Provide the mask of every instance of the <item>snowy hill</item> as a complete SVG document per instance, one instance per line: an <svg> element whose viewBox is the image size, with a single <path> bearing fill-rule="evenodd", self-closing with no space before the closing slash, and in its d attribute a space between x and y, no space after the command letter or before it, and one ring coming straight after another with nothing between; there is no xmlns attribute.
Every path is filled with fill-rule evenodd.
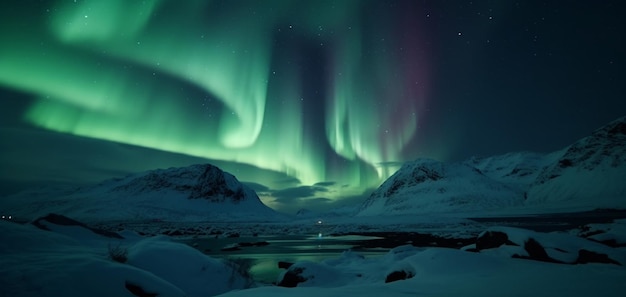
<svg viewBox="0 0 626 297"><path fill-rule="evenodd" d="M560 156L549 165L543 168L530 188L527 203L531 205L542 204L564 204L582 207L595 207L622 208L626 207L626 145L626 117L622 117L595 131L591 135L576 142L564 150Z"/></svg>
<svg viewBox="0 0 626 297"><path fill-rule="evenodd" d="M380 214L391 215L423 213L465 211L493 209L522 205L524 197L523 192L487 176L477 169L466 164L445 163L426 159L421 159L404 165L375 191L371 195L362 205L359 215L376 215Z"/></svg>
<svg viewBox="0 0 626 297"><path fill-rule="evenodd" d="M205 164L179 168L160 169L109 180L93 186L67 190L26 192L3 198L1 203L4 211L18 218L30 219L53 212L62 214L86 221L101 220L154 220L197 221L274 220L282 216L264 205L253 190L242 184L232 175L210 164Z"/></svg>
<svg viewBox="0 0 626 297"><path fill-rule="evenodd" d="M418 160L407 163L397 172L386 181L365 201L360 210L359 215L387 215L443 213L486 213L496 209L502 214L506 212L552 212L590 210L598 208L626 208L626 117L623 117L593 132L591 136L584 138L561 150L548 154L541 154L526 152L512 153L484 158L473 158L462 163L446 163L430 160Z"/></svg>

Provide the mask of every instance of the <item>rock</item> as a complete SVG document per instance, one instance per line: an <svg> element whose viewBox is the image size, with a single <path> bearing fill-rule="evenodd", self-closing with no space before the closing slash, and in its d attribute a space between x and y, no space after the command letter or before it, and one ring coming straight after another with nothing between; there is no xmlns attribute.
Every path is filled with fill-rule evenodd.
<svg viewBox="0 0 626 297"><path fill-rule="evenodd" d="M478 251L486 249L495 248L499 247L503 245L513 245L518 246L518 245L510 241L507 234L503 232L497 231L485 231L479 235L479 236L476 240L476 248Z"/></svg>
<svg viewBox="0 0 626 297"><path fill-rule="evenodd" d="M625 244L621 244L616 241L615 239L597 240L593 239L594 238L590 238L588 239L608 246L614 248L622 247L626 246Z"/></svg>
<svg viewBox="0 0 626 297"><path fill-rule="evenodd" d="M620 263L608 257L608 255L604 254L598 253L584 249L580 249L578 255L578 257L575 263L577 264L598 263L603 263L621 265Z"/></svg>
<svg viewBox="0 0 626 297"><path fill-rule="evenodd" d="M502 227L498 229L491 229L482 233L477 241L476 246L483 245L480 247L491 246L502 246L507 237L515 240L515 247L501 247L505 251L504 255L512 255L513 258L519 258L553 263L568 264L603 263L623 265L614 259L616 257L613 251L620 252L616 249L612 249L593 242L592 238L580 238L572 234L544 233L521 229L508 227ZM605 234L603 233L598 233L588 227L583 227L582 232L594 234ZM462 250L470 250L474 247L470 245L462 248Z"/></svg>
<svg viewBox="0 0 626 297"><path fill-rule="evenodd" d="M125 288L134 295L140 297L155 297L159 295L158 293L151 293L146 291L142 288L139 286L128 281L125 281Z"/></svg>
<svg viewBox="0 0 626 297"><path fill-rule="evenodd" d="M219 168L209 164L201 165L200 169L203 170L196 182L191 188L191 192L189 195L189 199L205 199L216 202L228 201L238 202L246 199L246 194L241 184L237 183L236 184L227 182L227 180L235 179L234 176L224 172Z"/></svg>
<svg viewBox="0 0 626 297"><path fill-rule="evenodd" d="M558 263L562 263L562 262L554 259L549 256L541 244L533 238L529 238L524 244L524 250L530 255L526 257L518 257L521 258L526 258L534 260L547 262Z"/></svg>
<svg viewBox="0 0 626 297"><path fill-rule="evenodd" d="M295 263L283 261L279 261L278 264L278 268L281 269L288 269Z"/></svg>
<svg viewBox="0 0 626 297"><path fill-rule="evenodd" d="M291 288L295 287L300 283L304 282L307 280L305 278L300 275L304 272L304 268L300 267L295 267L297 268L287 270L280 281L278 282L277 286L287 287Z"/></svg>
<svg viewBox="0 0 626 297"><path fill-rule="evenodd" d="M405 280L413 277L413 274L409 272L407 273L406 271L402 270L400 271L394 271L386 276L385 283L388 283L400 280Z"/></svg>

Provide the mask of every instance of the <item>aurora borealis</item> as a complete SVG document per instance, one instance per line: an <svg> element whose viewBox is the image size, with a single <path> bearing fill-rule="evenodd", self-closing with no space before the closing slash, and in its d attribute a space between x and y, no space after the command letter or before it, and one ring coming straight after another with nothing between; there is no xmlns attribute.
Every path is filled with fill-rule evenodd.
<svg viewBox="0 0 626 297"><path fill-rule="evenodd" d="M40 139L84 143L92 149L71 155L65 178L72 179L71 169L85 160L97 158L111 145L129 145L123 154L104 153L112 159L92 165L95 170L123 172L173 166L207 160L271 193L263 200L280 209L285 197L270 192L303 188L301 198L330 203L377 186L405 161L421 157L447 159L517 150L551 150L563 146L609 120L625 105L614 99L624 95L624 88L610 83L625 60L619 50L608 49L616 40L590 35L570 36L570 29L555 35L555 28L574 25L558 17L578 17L577 7L555 13L556 4L521 7L514 1L359 1L355 0L291 1L194 1L61 0L55 1L9 1L1 4L0 86L5 92L3 116L15 111L3 119L3 177L8 183L29 177L11 172L23 159L36 158L19 153L21 142L33 145L23 152L37 152L29 135L46 135ZM568 49L570 37L599 42L605 57L590 57L584 49ZM54 151L41 147L36 157L55 159ZM137 165L148 154L159 154L158 160ZM590 94L603 96L604 104L589 103ZM603 28L615 25L613 17L604 15ZM585 82L589 90L570 89L580 80ZM595 68L602 71L591 80L585 75ZM616 10L607 3L596 9L601 12ZM495 139L510 143L494 145L484 139ZM528 145L529 134L540 140ZM528 113L536 112L545 116L534 117ZM561 114L544 115L559 109ZM558 133L560 138L544 141ZM557 132L568 126L570 132Z"/></svg>

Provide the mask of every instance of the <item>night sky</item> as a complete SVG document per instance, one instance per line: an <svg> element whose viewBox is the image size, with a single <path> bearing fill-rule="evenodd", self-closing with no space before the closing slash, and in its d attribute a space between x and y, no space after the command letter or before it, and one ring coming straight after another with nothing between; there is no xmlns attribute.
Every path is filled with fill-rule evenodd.
<svg viewBox="0 0 626 297"><path fill-rule="evenodd" d="M279 210L294 211L300 208L325 209L359 201L407 161L425 157L448 162L515 151L551 152L566 146L612 120L626 114L626 22L624 1L381 1L320 0L302 1L176 1L82 0L36 1L1 1L0 14L0 196L43 184L92 182L140 171L209 162L219 166L255 188L265 203Z"/></svg>

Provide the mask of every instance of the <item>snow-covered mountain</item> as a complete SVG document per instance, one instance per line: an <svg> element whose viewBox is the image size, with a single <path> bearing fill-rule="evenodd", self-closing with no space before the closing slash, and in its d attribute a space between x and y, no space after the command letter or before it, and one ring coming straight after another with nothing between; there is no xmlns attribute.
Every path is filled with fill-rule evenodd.
<svg viewBox="0 0 626 297"><path fill-rule="evenodd" d="M542 169L531 185L528 194L528 204L565 204L583 207L595 207L626 208L626 117L622 117L595 131L589 136L579 140L563 150L561 155L550 164Z"/></svg>
<svg viewBox="0 0 626 297"><path fill-rule="evenodd" d="M447 163L426 159L421 159L416 161L405 164L376 190L371 195L363 204L359 215L396 214L466 211L516 206L523 204L524 193L518 189L496 180L484 174L479 170L466 164Z"/></svg>
<svg viewBox="0 0 626 297"><path fill-rule="evenodd" d="M484 174L491 178L501 182L519 185L523 187L531 184L536 178L542 168L548 165L558 157L560 152L549 154L548 155L531 152L515 152L502 155L481 158L473 157L463 163L480 170Z"/></svg>
<svg viewBox="0 0 626 297"><path fill-rule="evenodd" d="M526 152L512 153L485 158L473 158L461 163L447 163L421 159L407 163L385 182L365 201L360 210L359 215L381 215L418 214L460 212L483 212L493 210L526 210L536 211L539 207L554 211L569 209L588 210L598 208L626 208L626 133L626 117L622 117L595 131L591 136L584 138L561 150L548 154L541 154Z"/></svg>
<svg viewBox="0 0 626 297"><path fill-rule="evenodd" d="M160 169L131 175L121 178L107 180L97 185L60 191L29 191L3 198L2 205L3 211L25 219L30 219L53 212L62 214L86 221L101 220L161 220L194 221L274 220L282 216L264 205L253 190L242 184L232 175L210 164L204 164L178 168Z"/></svg>

